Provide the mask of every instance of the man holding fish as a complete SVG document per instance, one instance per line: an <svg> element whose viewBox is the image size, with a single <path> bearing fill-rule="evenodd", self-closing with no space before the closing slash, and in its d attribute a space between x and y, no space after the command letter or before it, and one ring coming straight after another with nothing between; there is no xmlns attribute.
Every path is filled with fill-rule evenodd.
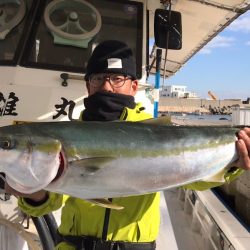
<svg viewBox="0 0 250 250"><path fill-rule="evenodd" d="M61 224L58 230L63 241L57 245L56 250L72 250L76 249L97 250L153 250L156 248L155 241L158 235L160 216L159 206L160 196L158 192L147 194L118 198L111 197L107 201L107 206L105 209L102 201L96 205L91 202L72 197L68 197L64 200L62 194L42 190L29 194L24 194L15 190L6 183L6 192L14 194L19 197L19 206L24 212L33 216L41 216L61 207L63 203ZM95 49L88 63L87 70L85 78L89 95L84 101L85 109L81 115L81 119L85 124L89 121L131 121L136 122L152 118L149 114L145 113L141 104L135 103L134 98L138 88L138 83L136 75L136 65L132 54L132 50L124 43L117 41L107 41L98 45ZM235 162L234 167L229 169L225 176L225 181L231 181L245 170L250 170L250 128L245 128L239 131L236 145L239 159ZM185 185L186 187L198 190L203 190L220 184L218 182L200 181ZM122 206L123 210L110 209L112 204ZM89 164L90 175L94 175L96 170ZM113 182L118 181L115 176ZM63 158L62 154L59 159ZM122 129L120 133L124 133Z"/></svg>

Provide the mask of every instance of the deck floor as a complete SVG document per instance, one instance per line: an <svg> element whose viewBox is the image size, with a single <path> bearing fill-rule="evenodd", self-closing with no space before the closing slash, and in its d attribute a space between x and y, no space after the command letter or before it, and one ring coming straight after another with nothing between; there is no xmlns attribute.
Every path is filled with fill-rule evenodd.
<svg viewBox="0 0 250 250"><path fill-rule="evenodd" d="M200 239L200 235L194 232L190 228L190 224L191 218L188 214L184 213L184 209L181 202L177 199L178 195L177 189L171 189L161 193L161 224L159 237L157 241L157 250L164 250L168 249L173 250L177 249L180 250L198 250L202 248L199 243Z"/></svg>

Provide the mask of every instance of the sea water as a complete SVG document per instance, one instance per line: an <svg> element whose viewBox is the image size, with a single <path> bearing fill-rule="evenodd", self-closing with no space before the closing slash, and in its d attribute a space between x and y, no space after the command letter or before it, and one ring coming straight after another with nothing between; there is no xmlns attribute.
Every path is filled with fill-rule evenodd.
<svg viewBox="0 0 250 250"><path fill-rule="evenodd" d="M215 115L203 114L199 115L193 114L186 114L182 115L176 114L172 116L177 119L179 119L186 120L184 119L191 120L199 120L210 121L212 120L217 121L221 120L232 121L232 116L230 115Z"/></svg>

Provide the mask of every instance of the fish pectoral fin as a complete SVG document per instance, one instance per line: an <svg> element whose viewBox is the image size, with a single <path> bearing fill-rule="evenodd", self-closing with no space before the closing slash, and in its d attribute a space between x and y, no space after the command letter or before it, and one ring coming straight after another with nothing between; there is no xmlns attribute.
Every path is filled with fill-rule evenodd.
<svg viewBox="0 0 250 250"><path fill-rule="evenodd" d="M218 172L214 175L206 178L206 177L202 179L202 181L211 182L218 182L223 183L225 182L225 178L224 178L227 171L226 169L222 169L222 170Z"/></svg>
<svg viewBox="0 0 250 250"><path fill-rule="evenodd" d="M96 205L106 208L117 210L121 210L125 207L115 204L114 204L110 201L107 199L88 199L87 201L91 202L89 203L94 203Z"/></svg>
<svg viewBox="0 0 250 250"><path fill-rule="evenodd" d="M100 169L101 169L103 165L115 159L114 157L95 157L91 158L86 158L78 160L72 161L71 160L70 165L75 167L79 167L83 168L84 172L88 173L89 174L94 173Z"/></svg>
<svg viewBox="0 0 250 250"><path fill-rule="evenodd" d="M167 116L161 116L163 117L149 119L141 121L139 122L141 123L153 125L173 125L172 121L171 120L171 116L165 115Z"/></svg>

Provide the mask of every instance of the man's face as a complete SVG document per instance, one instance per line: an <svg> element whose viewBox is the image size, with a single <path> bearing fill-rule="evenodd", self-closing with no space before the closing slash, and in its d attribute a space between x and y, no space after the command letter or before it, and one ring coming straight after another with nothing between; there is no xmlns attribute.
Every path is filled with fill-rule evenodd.
<svg viewBox="0 0 250 250"><path fill-rule="evenodd" d="M130 76L126 76L121 74L117 74L107 73L108 74L102 73L98 73L100 74L92 74L87 82L87 87L89 96L94 94L97 92L107 92L116 93L134 96L136 94L138 87L138 81L136 80L132 80Z"/></svg>

